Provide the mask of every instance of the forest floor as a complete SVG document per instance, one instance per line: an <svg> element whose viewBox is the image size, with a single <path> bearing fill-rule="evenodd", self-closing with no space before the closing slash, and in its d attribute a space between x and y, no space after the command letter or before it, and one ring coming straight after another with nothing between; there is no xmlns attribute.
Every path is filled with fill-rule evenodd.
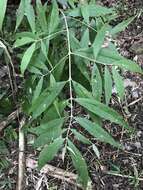
<svg viewBox="0 0 143 190"><path fill-rule="evenodd" d="M122 113L129 122L129 124L134 130L131 134L127 134L123 129L115 125L112 125L106 122L104 126L111 133L113 137L120 141L125 146L125 150L123 151L115 149L108 145L104 145L100 142L98 145L100 152L100 158L98 161L88 148L82 145L82 152L88 164L90 172L90 177L92 181L92 189L95 190L135 190L133 189L142 190L143 188L143 79L139 74L133 74L129 72L125 72L123 73L125 80L126 93L124 102L120 103L116 96L112 96L112 106ZM36 168L37 153L30 145L31 138L29 135L28 144L26 150L26 157L27 159L25 176L26 180L26 190L44 190L48 189L59 190L68 190L81 189L74 185L70 184L64 179L58 179L55 177L50 176L45 172L39 172ZM139 53L137 50L140 46L143 50L143 14L139 14L139 15L126 30L119 35L116 41L118 47L121 54L136 61L143 68L143 51ZM0 169L0 190L15 190L16 185L18 160L17 140L9 142L6 142L8 148L4 164L7 165L7 169L3 170ZM121 15L120 19L133 15L143 9L143 4L141 0L124 1L120 0L120 2L116 0L103 0L102 3L107 6L114 7L112 6L117 6ZM64 164L62 162L60 156L54 159L50 164L58 168L75 173L69 160L67 158ZM5 68L1 68L0 71L0 85L1 87L9 88ZM17 127L16 126L16 121L13 121L6 130ZM1 137L7 135L5 130L0 136ZM12 132L12 136L16 136L16 132ZM81 146L79 143L77 146ZM113 171L110 174L109 171Z"/></svg>

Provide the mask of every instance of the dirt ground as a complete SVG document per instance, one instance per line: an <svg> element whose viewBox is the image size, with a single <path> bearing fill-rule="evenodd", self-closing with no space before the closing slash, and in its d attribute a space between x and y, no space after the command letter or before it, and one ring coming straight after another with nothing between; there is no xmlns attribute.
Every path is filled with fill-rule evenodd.
<svg viewBox="0 0 143 190"><path fill-rule="evenodd" d="M133 189L142 190L143 188L143 80L142 76L128 72L123 73L125 79L126 93L126 97L123 103L120 103L117 98L113 94L112 102L112 106L121 112L128 120L130 125L135 130L128 135L120 126L112 125L106 122L104 126L111 134L125 146L125 151L120 151L108 145L104 145L101 143L97 144L102 155L98 161L88 148L88 150L82 145L82 151L89 167L90 175L93 185L93 190L135 190ZM100 2L107 6L112 7L116 6L121 14L119 21L126 17L139 13L138 16L126 30L119 35L116 42L122 55L126 57L135 60L143 69L143 52L139 53L136 51L138 47L143 47L143 13L140 13L143 8L143 0L129 0L131 1L123 0L103 0ZM30 166L28 165L26 169L26 190L44 190L48 189L63 190L73 190L80 189L61 180L48 176L48 174L42 173L33 167L34 161ZM15 190L17 174L17 141L8 144L8 156L5 158L11 163L5 171L0 173L0 190ZM67 159L64 165L59 157L53 160L50 164L65 170L67 169L74 173L72 166L69 160ZM38 154L28 145L26 153L26 157L32 160L36 160ZM0 78L0 84L2 89L2 84L7 84L7 77L4 76ZM106 173L112 170L112 174ZM0 72L4 74L4 71L0 70ZM15 121L14 125L16 125Z"/></svg>

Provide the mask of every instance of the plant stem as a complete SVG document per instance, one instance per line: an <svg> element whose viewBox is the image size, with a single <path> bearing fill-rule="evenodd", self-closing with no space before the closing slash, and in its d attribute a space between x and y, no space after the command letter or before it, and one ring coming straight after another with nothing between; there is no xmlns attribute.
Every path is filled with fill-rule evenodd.
<svg viewBox="0 0 143 190"><path fill-rule="evenodd" d="M12 60L12 59L8 50L5 44L1 41L0 42L0 47L4 50L6 57L7 57L12 69L14 80L12 80L12 78L9 65L6 60L7 65L9 78L10 82L11 90L12 88L12 93L14 101L15 101L15 96L14 95L16 91L17 93L18 88L16 82L16 75L14 67Z"/></svg>
<svg viewBox="0 0 143 190"><path fill-rule="evenodd" d="M64 160L64 156L66 152L68 138L72 124L73 116L73 101L72 86L72 68L71 55L72 55L70 43L70 35L67 21L66 17L62 10L60 10L63 16L65 23L67 35L68 51L68 55L69 71L69 77L68 82L69 80L69 85L70 101L70 118L68 127L65 142L64 152L63 156L63 160Z"/></svg>

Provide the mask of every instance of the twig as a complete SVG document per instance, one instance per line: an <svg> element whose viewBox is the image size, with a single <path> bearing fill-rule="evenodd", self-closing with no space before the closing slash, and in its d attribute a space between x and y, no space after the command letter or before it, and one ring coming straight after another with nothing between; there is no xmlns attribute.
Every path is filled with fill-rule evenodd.
<svg viewBox="0 0 143 190"><path fill-rule="evenodd" d="M127 107L129 107L137 103L141 100L142 100L142 97L141 97L136 100L127 105Z"/></svg>
<svg viewBox="0 0 143 190"><path fill-rule="evenodd" d="M9 80L10 80L10 84L12 91L13 98L15 101L15 96L14 95L16 91L17 93L18 88L16 82L16 75L14 67L12 60L12 59L8 50L5 44L1 41L0 42L0 47L3 48L4 51L6 56L7 56L8 59L11 66L14 79L15 80L12 80L12 76L11 76L9 64L6 62L8 70Z"/></svg>
<svg viewBox="0 0 143 190"><path fill-rule="evenodd" d="M3 120L1 123L0 121L0 132L5 128L14 120L17 118L18 113L22 112L20 111L22 110L18 109L16 110L9 115L6 119L7 120Z"/></svg>
<svg viewBox="0 0 143 190"><path fill-rule="evenodd" d="M23 127L25 124L25 118L23 117L20 123L19 132L19 151L18 166L18 173L17 186L17 190L23 190L24 184L24 179L25 163L25 140L24 136Z"/></svg>
<svg viewBox="0 0 143 190"><path fill-rule="evenodd" d="M111 172L103 172L106 174L115 176L125 178L131 179L135 179L136 177L135 176L125 175L120 174ZM140 181L143 181L143 178L136 178Z"/></svg>
<svg viewBox="0 0 143 190"><path fill-rule="evenodd" d="M60 168L58 168L48 164L46 164L41 170L40 172L46 174L47 174L52 177L59 179L68 183L76 186L82 189L81 185L77 183L77 180L76 182L78 175L75 174L71 172L68 172ZM38 162L30 158L29 157L26 161L26 167L33 169L36 169L38 164Z"/></svg>

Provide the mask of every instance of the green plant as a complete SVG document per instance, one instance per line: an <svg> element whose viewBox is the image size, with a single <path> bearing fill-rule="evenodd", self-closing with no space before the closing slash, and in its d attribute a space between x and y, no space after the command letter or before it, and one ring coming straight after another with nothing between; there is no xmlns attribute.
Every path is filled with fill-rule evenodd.
<svg viewBox="0 0 143 190"><path fill-rule="evenodd" d="M97 5L93 2L75 5L74 1L64 1L69 3L69 8L65 10L59 8L57 2L54 0L51 5L42 4L40 0L36 0L36 5L32 6L31 1L22 0L17 11L16 25L15 32L16 32L14 46L13 44L14 51L19 50L18 56L21 60L20 67L21 75L25 81L24 94L21 99L24 113L29 116L28 128L28 132L35 134L36 138L34 145L35 148L41 148L39 159L39 168L42 168L46 163L54 158L58 151L62 151L62 158L65 159L65 154L69 154L76 169L79 175L79 180L86 189L89 180L88 167L80 151L75 144L75 139L91 146L98 158L100 157L98 148L94 144L87 136L87 133L95 139L104 143L108 143L115 147L122 149L122 145L114 140L112 136L102 127L102 121L106 120L124 127L128 130L130 130L127 123L119 113L112 109L109 105L112 93L113 84L115 84L116 90L121 101L124 99L124 90L123 79L120 73L123 69L143 74L141 69L136 63L121 56L115 47L113 38L119 32L125 29L130 22L135 18L130 18L114 27L110 25L111 21L117 17L115 10ZM86 117L81 116L84 114L76 115L76 105L80 105L86 113ZM78 125L82 126L82 131L78 129ZM76 128L74 125L75 121L77 123Z"/></svg>

